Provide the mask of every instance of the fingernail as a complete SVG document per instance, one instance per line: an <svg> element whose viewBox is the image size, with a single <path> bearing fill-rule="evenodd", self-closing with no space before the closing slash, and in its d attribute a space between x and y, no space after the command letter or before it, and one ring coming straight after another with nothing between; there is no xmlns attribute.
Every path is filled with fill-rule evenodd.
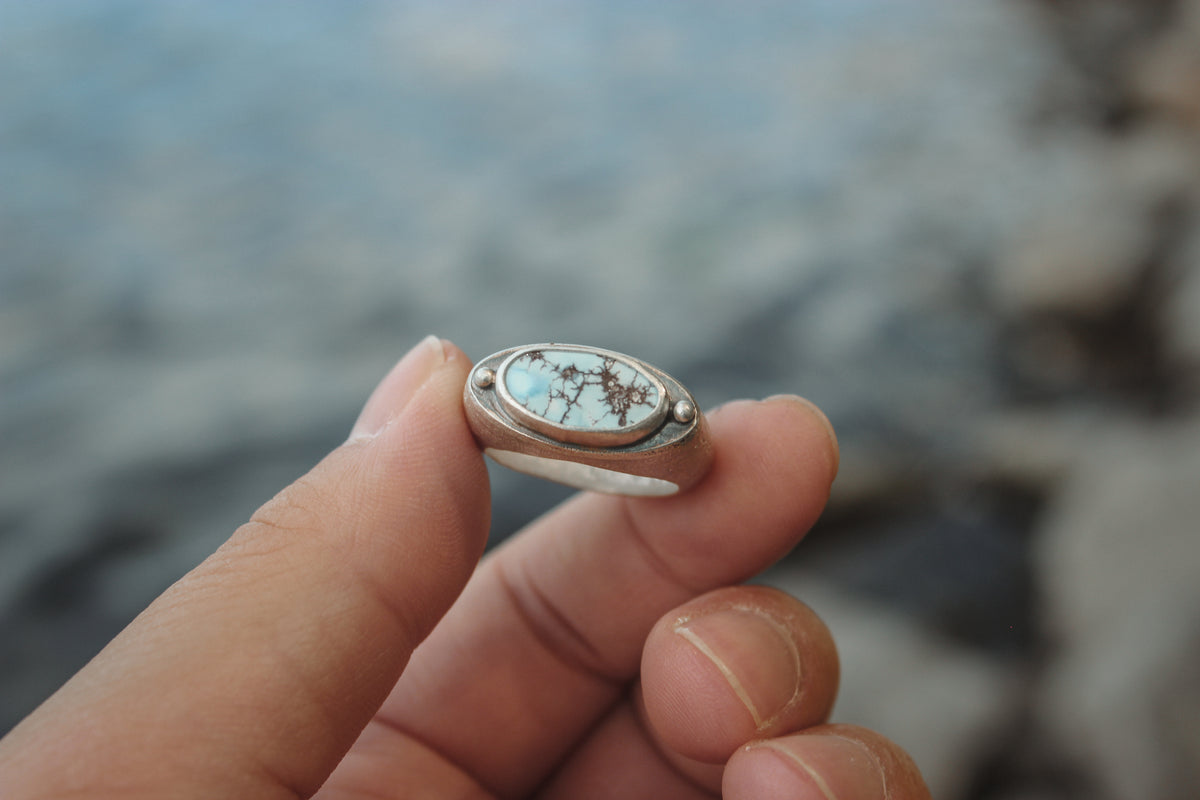
<svg viewBox="0 0 1200 800"><path fill-rule="evenodd" d="M686 620L676 625L673 631L691 644L713 663L750 714L757 731L765 731L797 697L801 675L799 652L786 627L762 611L742 609L724 609L706 615Z"/></svg>
<svg viewBox="0 0 1200 800"><path fill-rule="evenodd" d="M791 402L802 407L814 417L825 431L831 444L832 466L835 475L840 463L840 452L838 440L834 427L828 418L818 406L806 398L797 395L787 394L779 394L765 398L768 402L777 400Z"/></svg>
<svg viewBox="0 0 1200 800"><path fill-rule="evenodd" d="M764 783L787 787L786 797L796 800L885 800L886 789L879 764L865 747L855 741L837 736L811 734L753 743L746 747L747 752L772 761L756 765L756 771L764 778ZM790 771L792 779L770 780L770 773L780 769Z"/></svg>
<svg viewBox="0 0 1200 800"><path fill-rule="evenodd" d="M435 369L446 361L446 353L442 342L438 337L431 335L426 337L414 347L395 365L374 390L360 414L350 434L349 441L371 438L377 435L391 419L400 413L423 383L428 379Z"/></svg>

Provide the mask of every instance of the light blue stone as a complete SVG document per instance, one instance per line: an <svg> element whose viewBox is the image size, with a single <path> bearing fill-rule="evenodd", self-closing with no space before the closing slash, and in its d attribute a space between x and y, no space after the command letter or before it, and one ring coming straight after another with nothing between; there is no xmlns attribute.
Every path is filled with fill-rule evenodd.
<svg viewBox="0 0 1200 800"><path fill-rule="evenodd" d="M618 358L587 352L546 348L524 353L509 363L502 377L506 389L513 399L529 412L559 426L597 430L620 430L636 426L655 413L659 403L659 388L634 366Z"/></svg>

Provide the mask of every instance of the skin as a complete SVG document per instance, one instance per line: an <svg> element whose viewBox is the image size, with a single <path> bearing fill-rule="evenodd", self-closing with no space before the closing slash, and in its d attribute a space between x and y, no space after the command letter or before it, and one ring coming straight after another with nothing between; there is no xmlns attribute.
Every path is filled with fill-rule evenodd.
<svg viewBox="0 0 1200 800"><path fill-rule="evenodd" d="M837 469L837 444L827 420L809 403L793 396L732 403L709 415L717 458L704 482L680 496L642 500L583 493L529 526L480 563L489 523L489 490L482 456L462 417L461 390L471 363L454 345L430 337L412 350L375 389L346 443L264 506L215 553L163 594L71 681L0 742L0 796L7 798L510 798L815 798L819 800L916 800L930 797L913 762L895 744L863 728L825 724L837 691L838 660L830 633L809 608L777 590L739 585L789 551L818 517Z"/></svg>

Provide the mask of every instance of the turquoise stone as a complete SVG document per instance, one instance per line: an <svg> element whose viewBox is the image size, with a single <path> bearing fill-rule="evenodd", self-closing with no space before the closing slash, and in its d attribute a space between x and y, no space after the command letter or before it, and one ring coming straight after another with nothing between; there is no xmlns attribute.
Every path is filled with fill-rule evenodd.
<svg viewBox="0 0 1200 800"><path fill-rule="evenodd" d="M656 383L632 364L616 356L602 353L565 349L542 348L522 353L509 362L501 378L510 397L529 413L558 427L597 431L623 431L641 426L659 412L660 390Z"/></svg>

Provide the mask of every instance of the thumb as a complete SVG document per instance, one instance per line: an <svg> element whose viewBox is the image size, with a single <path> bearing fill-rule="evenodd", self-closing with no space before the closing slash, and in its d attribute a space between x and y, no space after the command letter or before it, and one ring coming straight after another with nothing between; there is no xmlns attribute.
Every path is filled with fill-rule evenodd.
<svg viewBox="0 0 1200 800"><path fill-rule="evenodd" d="M461 392L470 364L458 348L430 337L413 349L382 382L366 405L349 441L264 506L214 554L160 597L68 684L0 743L0 795L15 797L112 792L121 796L208 796L239 797L308 796L319 787L394 685L413 650L450 606L469 577L485 545L489 505L486 469L462 415Z"/></svg>

